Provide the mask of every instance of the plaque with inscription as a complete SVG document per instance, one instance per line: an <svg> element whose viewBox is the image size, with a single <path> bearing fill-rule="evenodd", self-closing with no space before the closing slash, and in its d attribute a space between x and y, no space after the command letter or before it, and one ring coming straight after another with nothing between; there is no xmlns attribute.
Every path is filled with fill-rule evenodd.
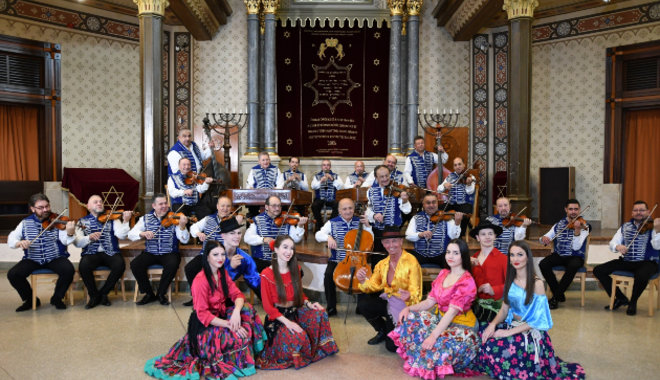
<svg viewBox="0 0 660 380"><path fill-rule="evenodd" d="M299 190L285 189L228 189L226 194L232 201L233 205L264 205L267 198L272 195L276 195L280 198L283 205L290 205L293 199L295 205L310 205L312 202L312 192Z"/></svg>

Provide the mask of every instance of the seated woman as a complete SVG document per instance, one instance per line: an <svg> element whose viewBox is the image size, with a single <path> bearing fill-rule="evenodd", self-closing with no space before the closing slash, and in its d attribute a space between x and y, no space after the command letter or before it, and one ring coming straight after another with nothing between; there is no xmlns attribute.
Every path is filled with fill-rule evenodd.
<svg viewBox="0 0 660 380"><path fill-rule="evenodd" d="M509 248L509 256L504 296L504 303L497 315L482 333L483 344L479 355L478 366L481 371L494 378L501 379L585 379L584 368L576 363L563 362L555 353L547 331L553 326L543 281L535 277L532 252L528 244L523 241L514 241Z"/></svg>
<svg viewBox="0 0 660 380"><path fill-rule="evenodd" d="M449 244L444 258L450 269L443 269L432 284L432 288L426 300L403 309L399 315L399 324L389 335L398 347L397 352L404 360L404 369L408 374L426 379L433 379L455 374L471 375L475 372L469 369L472 360L476 358L479 346L479 342L476 318L471 309L471 305L476 296L476 285L470 273L470 259L468 247L464 240L454 239ZM439 316L427 310L437 304L440 312Z"/></svg>
<svg viewBox="0 0 660 380"><path fill-rule="evenodd" d="M261 287L263 307L267 314L265 326L268 337L267 346L257 359L257 367L261 369L281 369L292 367L299 369L339 351L332 335L327 313L319 303L313 303L309 301L303 292L300 271L294 249L295 245L291 237L284 235L271 242L271 249L274 253L271 266L263 270L261 274Z"/></svg>
<svg viewBox="0 0 660 380"><path fill-rule="evenodd" d="M226 255L223 245L216 241L209 241L204 248L203 271L197 274L192 283L193 310L188 323L188 333L176 343L165 356L153 358L145 364L145 372L154 377L164 379L174 378L179 379L209 378L218 379L233 378L255 374L254 355L263 349L266 337L263 325L250 304L244 303L244 296L231 280L224 266Z"/></svg>
<svg viewBox="0 0 660 380"><path fill-rule="evenodd" d="M501 307L507 266L507 256L494 247L495 239L502 233L502 228L493 224L486 220L470 231L470 235L480 243L480 250L472 258L472 271L477 287L477 299L473 306L473 310L478 319L481 323L481 329L493 319Z"/></svg>

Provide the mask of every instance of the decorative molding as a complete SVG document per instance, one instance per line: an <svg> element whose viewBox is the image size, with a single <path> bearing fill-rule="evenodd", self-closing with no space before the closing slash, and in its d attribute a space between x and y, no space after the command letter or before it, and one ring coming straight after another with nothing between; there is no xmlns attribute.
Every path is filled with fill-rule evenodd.
<svg viewBox="0 0 660 380"><path fill-rule="evenodd" d="M135 42L139 42L139 25L118 20L100 16L85 12L71 10L34 1L24 0L0 0L0 15L5 15L23 19L89 33L128 40Z"/></svg>
<svg viewBox="0 0 660 380"><path fill-rule="evenodd" d="M390 15L393 16L402 16L404 12L405 0L388 0L388 7L390 11Z"/></svg>
<svg viewBox="0 0 660 380"><path fill-rule="evenodd" d="M169 5L169 0L132 0L138 7L138 15L149 14L155 14L161 16L165 16L165 10Z"/></svg>
<svg viewBox="0 0 660 380"><path fill-rule="evenodd" d="M213 36L218 29L220 25L219 21L214 17L213 13L204 0L185 0L185 3L190 11L195 15L198 21L202 23L210 35Z"/></svg>
<svg viewBox="0 0 660 380"><path fill-rule="evenodd" d="M473 115L472 120L473 124L472 141L472 163L473 167L482 169L480 177L478 180L479 188L479 208L481 214L490 214L487 209L489 189L487 185L489 176L488 166L489 148L488 129L489 131L488 120L489 116L488 111L489 98L488 87L489 80L488 75L489 60L488 49L484 51L483 46L488 46L488 34L479 34L474 37L471 47L473 79L472 82L472 111Z"/></svg>
<svg viewBox="0 0 660 380"><path fill-rule="evenodd" d="M456 12L454 12L445 26L448 32L454 37L459 34L462 28L472 20L472 18L491 0L472 0L468 1L463 1Z"/></svg>
<svg viewBox="0 0 660 380"><path fill-rule="evenodd" d="M247 14L258 14L259 12L260 4L260 0L244 0L245 6L246 4Z"/></svg>
<svg viewBox="0 0 660 380"><path fill-rule="evenodd" d="M348 3L344 2L321 3L315 2L313 4L292 0L281 0L277 16L282 25L288 25L292 26L299 25L309 27L338 27L342 28L347 27L363 27L376 28L386 25L390 26L390 13L385 0L380 0L356 2L352 2Z"/></svg>
<svg viewBox="0 0 660 380"><path fill-rule="evenodd" d="M280 0L261 0L263 7L263 12L266 14L276 14L278 8L280 4Z"/></svg>
<svg viewBox="0 0 660 380"><path fill-rule="evenodd" d="M170 41L172 34L170 31L164 31L162 41L163 41L162 58L162 102L163 116L162 120L163 124L161 133L162 137L161 148L163 152L168 152L171 146L170 143L170 127L171 123L170 112L171 107L170 100L171 102L170 91ZM167 165L167 155L163 155L163 165Z"/></svg>
<svg viewBox="0 0 660 380"><path fill-rule="evenodd" d="M532 42L537 43L566 38L577 37L595 33L609 31L617 29L646 24L660 21L660 3L654 2L613 11L599 13L541 24L532 26Z"/></svg>
<svg viewBox="0 0 660 380"><path fill-rule="evenodd" d="M517 18L532 18L534 11L538 5L538 0L504 0L502 9L507 11L508 18L509 20Z"/></svg>
<svg viewBox="0 0 660 380"><path fill-rule="evenodd" d="M423 0L407 0L407 14L411 16L419 16L423 5Z"/></svg>

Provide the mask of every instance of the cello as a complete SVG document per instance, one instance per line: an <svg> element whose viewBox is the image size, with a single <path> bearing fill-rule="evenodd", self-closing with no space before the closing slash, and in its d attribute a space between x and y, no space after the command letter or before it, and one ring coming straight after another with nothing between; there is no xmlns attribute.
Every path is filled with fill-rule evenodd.
<svg viewBox="0 0 660 380"><path fill-rule="evenodd" d="M355 276L357 270L363 267L366 268L369 278L372 273L370 264L367 262L368 252L373 249L374 237L369 231L365 232L361 222L358 228L348 231L344 238L344 242L345 256L344 260L337 264L333 274L333 280L338 288L349 294L354 294L361 293L358 286L359 282Z"/></svg>

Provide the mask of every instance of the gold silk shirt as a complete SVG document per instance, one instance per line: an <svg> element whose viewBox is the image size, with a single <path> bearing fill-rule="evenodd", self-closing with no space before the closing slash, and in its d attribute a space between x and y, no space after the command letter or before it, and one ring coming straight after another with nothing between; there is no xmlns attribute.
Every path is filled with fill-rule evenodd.
<svg viewBox="0 0 660 380"><path fill-rule="evenodd" d="M365 293L370 293L382 291L390 297L395 296L400 298L398 292L401 288L410 292L410 298L406 301L406 305L410 306L421 302L422 294L422 277L421 268L415 257L404 250L397 264L391 286L387 282L387 276L390 263L390 258L389 256L377 263L372 276L363 283L359 285L359 289Z"/></svg>

